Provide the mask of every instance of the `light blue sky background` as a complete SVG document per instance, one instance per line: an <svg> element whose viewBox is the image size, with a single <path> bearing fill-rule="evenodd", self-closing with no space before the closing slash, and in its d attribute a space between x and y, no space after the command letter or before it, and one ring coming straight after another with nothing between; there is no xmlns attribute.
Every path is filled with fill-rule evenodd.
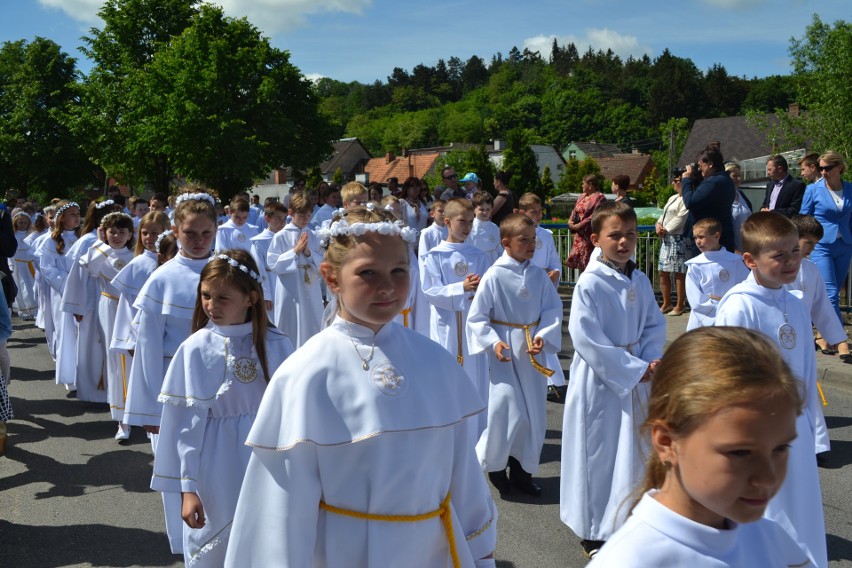
<svg viewBox="0 0 852 568"><path fill-rule="evenodd" d="M802 37L815 12L827 23L852 17L852 3L848 0L672 0L426 0L418 2L391 0L219 0L228 15L247 18L270 37L274 46L291 51L291 60L308 77L325 76L344 81L383 82L396 66L409 70L419 63L434 65L439 58L457 56L465 60L475 53L487 61L498 51L506 55L513 46L541 49L547 58L554 36L563 44L572 39L582 52L588 47L611 49L622 56L647 54L654 58L668 47L674 55L691 58L702 71L719 62L732 74L749 78L789 73L789 38ZM97 17L101 0L0 0L0 42L44 36L53 40L78 61L78 66L84 73L92 66L78 50L81 36L102 23Z"/></svg>

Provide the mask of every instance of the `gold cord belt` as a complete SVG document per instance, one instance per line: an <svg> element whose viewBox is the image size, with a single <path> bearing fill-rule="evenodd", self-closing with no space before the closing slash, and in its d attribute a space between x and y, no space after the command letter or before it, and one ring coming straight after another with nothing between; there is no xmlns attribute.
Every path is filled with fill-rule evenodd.
<svg viewBox="0 0 852 568"><path fill-rule="evenodd" d="M404 327L409 327L409 316L413 308L409 307L404 309L399 314L403 316L403 319Z"/></svg>
<svg viewBox="0 0 852 568"><path fill-rule="evenodd" d="M120 357L122 377L123 391L123 399L126 403L127 389L126 366L126 359L124 354L121 354Z"/></svg>
<svg viewBox="0 0 852 568"><path fill-rule="evenodd" d="M464 330L463 323L463 315L461 311L456 312L457 334L457 360L459 364L463 366L464 359L463 354L463 334Z"/></svg>
<svg viewBox="0 0 852 568"><path fill-rule="evenodd" d="M523 329L525 333L525 337L528 349L532 350L533 346L533 340L530 332L530 328L539 324L541 320L538 320L530 324L518 324L491 319L491 323L517 329ZM529 357L532 365L538 372L547 377L551 377L556 372L543 366L537 362L532 353L529 353Z"/></svg>
<svg viewBox="0 0 852 568"><path fill-rule="evenodd" d="M15 259L17 263L18 262L22 263L26 263L31 274L31 276L35 277L35 270L33 262L34 261L28 260Z"/></svg>
<svg viewBox="0 0 852 568"><path fill-rule="evenodd" d="M379 515L359 512L335 507L320 500L319 507L331 513L365 520L389 522L417 522L440 517L448 542L450 555L452 559L454 568L460 568L461 564L458 556L453 529L450 505L451 496L449 492L442 502L439 508L433 511L419 515Z"/></svg>
<svg viewBox="0 0 852 568"><path fill-rule="evenodd" d="M113 300L118 301L119 299L119 298L106 292L101 292L101 295Z"/></svg>

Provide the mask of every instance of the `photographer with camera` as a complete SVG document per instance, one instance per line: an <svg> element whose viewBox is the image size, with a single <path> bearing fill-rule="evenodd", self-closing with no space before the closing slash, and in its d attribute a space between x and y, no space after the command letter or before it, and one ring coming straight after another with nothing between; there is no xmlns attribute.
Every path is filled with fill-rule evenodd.
<svg viewBox="0 0 852 568"><path fill-rule="evenodd" d="M683 201L690 213L683 233L691 236L694 223L701 219L710 217L718 220L722 227L720 243L727 250L733 252L735 247L732 211L732 205L735 199L736 191L734 184L724 167L724 161L718 143L711 142L697 155L696 162L686 166L682 179L682 193ZM693 241L689 239L690 258L700 254Z"/></svg>

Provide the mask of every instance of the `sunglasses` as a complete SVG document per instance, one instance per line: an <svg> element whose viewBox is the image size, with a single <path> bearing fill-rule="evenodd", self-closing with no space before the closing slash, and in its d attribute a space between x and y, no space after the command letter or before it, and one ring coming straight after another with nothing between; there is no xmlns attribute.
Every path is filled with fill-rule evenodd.
<svg viewBox="0 0 852 568"><path fill-rule="evenodd" d="M454 175L444 176L444 179L457 179L457 174L452 174Z"/></svg>
<svg viewBox="0 0 852 568"><path fill-rule="evenodd" d="M828 165L824 166L820 165L819 167L818 165L818 170L821 171L829 172L834 169L837 165Z"/></svg>

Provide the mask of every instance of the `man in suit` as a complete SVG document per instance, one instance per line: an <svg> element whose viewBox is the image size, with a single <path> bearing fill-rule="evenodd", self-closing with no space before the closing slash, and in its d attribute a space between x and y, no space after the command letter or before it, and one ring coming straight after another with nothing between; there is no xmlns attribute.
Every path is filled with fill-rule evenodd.
<svg viewBox="0 0 852 568"><path fill-rule="evenodd" d="M767 174L771 181L767 182L765 197L761 211L775 211L789 217L799 213L805 190L805 184L791 177L788 172L788 163L782 155L773 155L767 162Z"/></svg>

